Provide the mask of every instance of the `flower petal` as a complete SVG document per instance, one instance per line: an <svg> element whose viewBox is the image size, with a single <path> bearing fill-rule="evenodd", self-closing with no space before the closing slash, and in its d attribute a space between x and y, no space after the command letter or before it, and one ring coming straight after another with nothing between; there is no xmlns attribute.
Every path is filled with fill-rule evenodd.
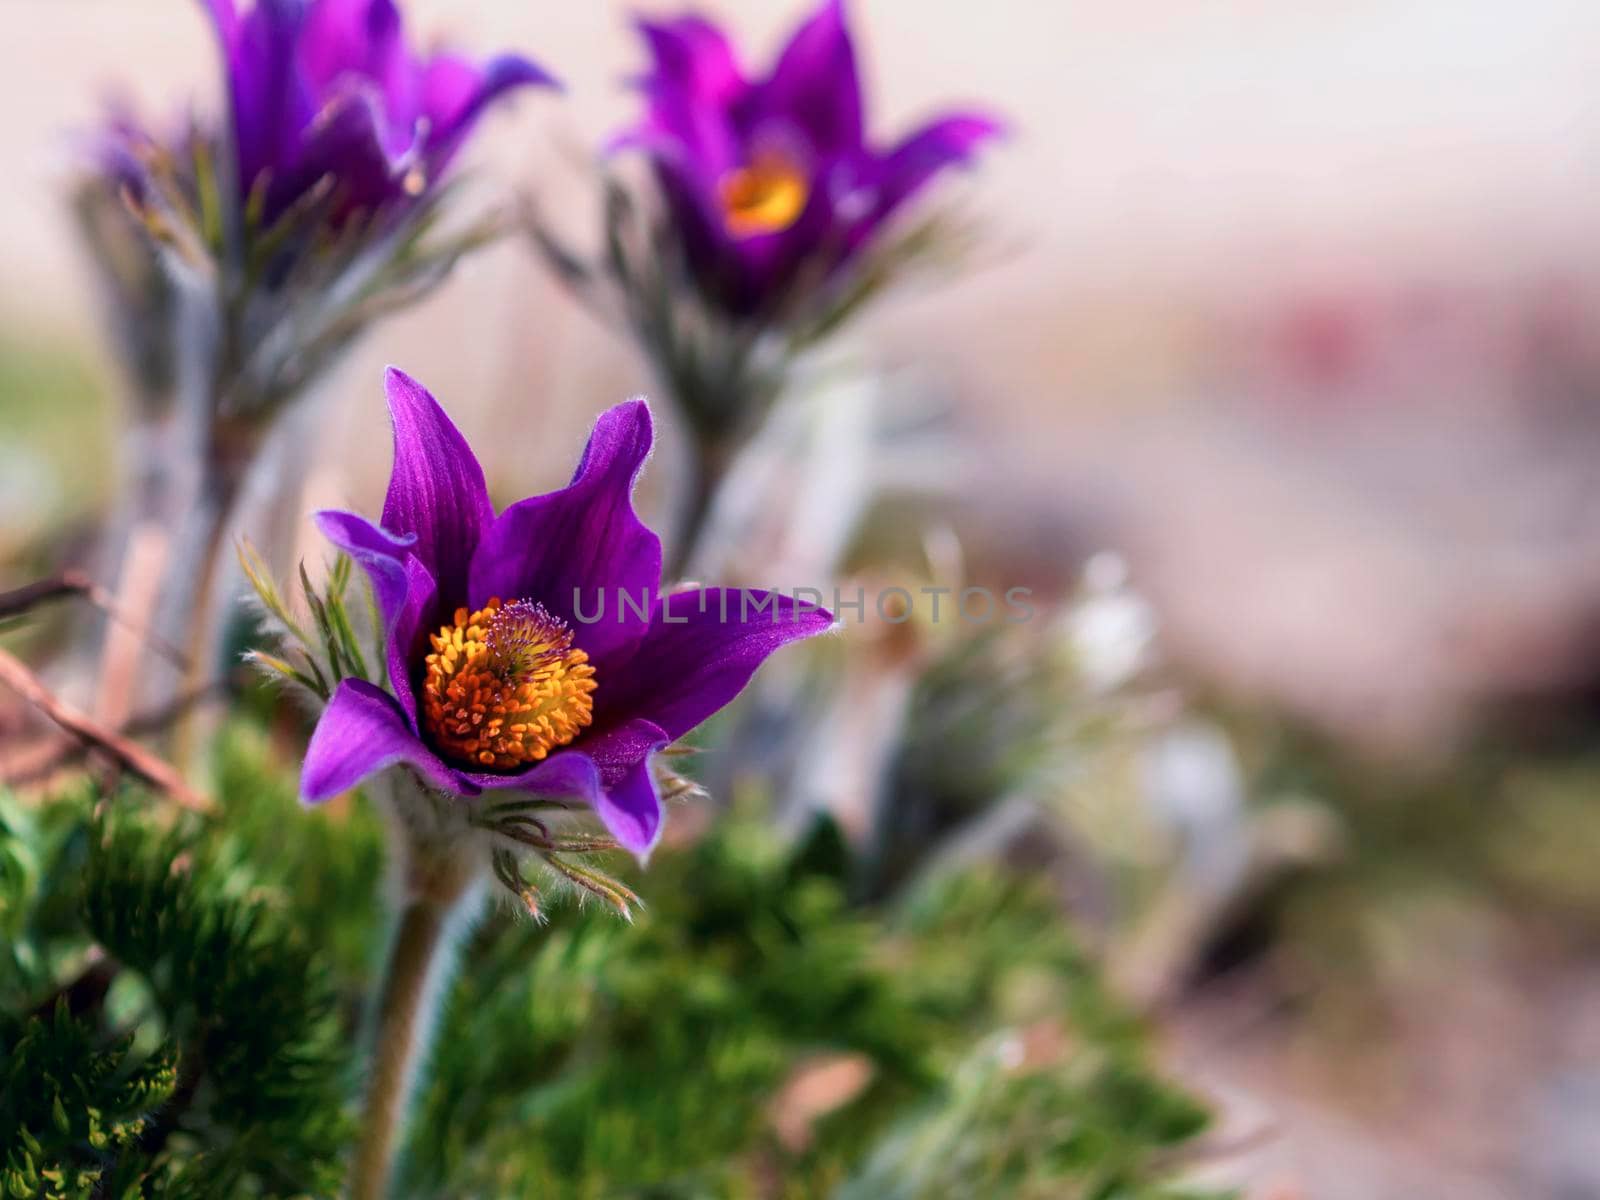
<svg viewBox="0 0 1600 1200"><path fill-rule="evenodd" d="M463 777L481 790L512 791L549 799L569 799L593 806L602 786L598 764L577 749L557 753L515 774L461 771Z"/></svg>
<svg viewBox="0 0 1600 1200"><path fill-rule="evenodd" d="M441 173L490 104L516 88L527 86L560 88L560 82L545 69L519 54L502 54L480 66L456 55L440 54L423 67L420 90L420 112L429 124L424 151L432 174Z"/></svg>
<svg viewBox="0 0 1600 1200"><path fill-rule="evenodd" d="M357 514L325 509L314 516L319 529L328 540L362 566L369 576L383 621L389 677L414 730L417 726L415 698L409 677L409 664L423 632L422 623L431 608L437 592L435 581L412 552L416 540L415 535L396 537Z"/></svg>
<svg viewBox="0 0 1600 1200"><path fill-rule="evenodd" d="M318 803L349 789L387 767L402 763L414 767L430 784L458 796L471 796L482 790L440 760L415 734L389 694L364 680L342 680L316 726L307 749L301 776L301 795L305 803Z"/></svg>
<svg viewBox="0 0 1600 1200"><path fill-rule="evenodd" d="M404 604L407 593L405 562L416 542L415 534L395 537L358 514L337 510L322 510L313 515L320 532L339 549L348 555L368 573L387 634Z"/></svg>
<svg viewBox="0 0 1600 1200"><path fill-rule="evenodd" d="M649 407L642 399L615 406L598 419L569 487L508 506L486 533L472 562L470 597L475 608L491 598L535 600L573 626L576 641L604 671L601 659L637 642L644 634L660 582L662 553L659 538L640 521L632 506L632 487L652 448L653 432Z"/></svg>
<svg viewBox="0 0 1600 1200"><path fill-rule="evenodd" d="M229 42L228 66L240 192L248 195L262 174L294 160L300 136L315 114L314 98L296 63L295 48L303 26L305 8L296 0L261 0L235 23Z"/></svg>
<svg viewBox="0 0 1600 1200"><path fill-rule="evenodd" d="M413 552L436 582L439 597L454 598L465 595L469 565L483 533L494 519L482 469L468 444L430 393L403 371L390 367L384 379L394 432L394 464L381 521L383 528L397 535L415 534L417 540Z"/></svg>
<svg viewBox="0 0 1600 1200"><path fill-rule="evenodd" d="M1003 134L1006 126L998 120L980 112L953 113L930 122L904 139L877 163L877 194L874 206L874 221L880 220L923 187L933 175L946 167L969 162L980 145Z"/></svg>
<svg viewBox="0 0 1600 1200"><path fill-rule="evenodd" d="M390 684L414 727L419 729L416 690L417 678L412 673L413 663L419 672L428 637L439 622L439 597L436 581L417 557L413 555L406 559L407 592L406 600L389 635L387 664Z"/></svg>
<svg viewBox="0 0 1600 1200"><path fill-rule="evenodd" d="M377 82L383 90L387 117L397 125L409 125L411 66L404 40L401 15L393 0L322 0L309 6L304 33L299 44L301 64L311 85L325 90L346 76L357 76Z"/></svg>
<svg viewBox="0 0 1600 1200"><path fill-rule="evenodd" d="M204 0L205 6L209 12L221 44L225 50L230 52L236 39L239 22L234 0Z"/></svg>
<svg viewBox="0 0 1600 1200"><path fill-rule="evenodd" d="M650 103L647 117L636 127L611 143L612 151L627 146L637 147L697 178L708 191L722 172L737 164L739 152L731 120L731 107L748 89L727 38L716 27L699 17L688 16L660 23L639 17L635 22L651 57L651 71L636 82Z"/></svg>
<svg viewBox="0 0 1600 1200"><path fill-rule="evenodd" d="M647 755L634 764L615 785L603 791L594 807L596 814L621 847L633 854L642 866L646 864L660 836L663 825L663 806Z"/></svg>
<svg viewBox="0 0 1600 1200"><path fill-rule="evenodd" d="M264 214L277 214L287 210L325 177L334 182L333 212L343 216L377 210L396 193L404 170L404 141L397 147L391 145L383 99L377 84L354 78L341 90L326 99L292 155L276 165L269 175Z"/></svg>
<svg viewBox="0 0 1600 1200"><path fill-rule="evenodd" d="M513 775L465 774L468 779L484 789L506 789L552 798L571 798L590 806L618 843L644 861L657 842L662 824L662 807L648 764L649 756L671 742L664 730L648 721L631 721L604 733L583 739L573 748L561 751L524 772Z"/></svg>
<svg viewBox="0 0 1600 1200"><path fill-rule="evenodd" d="M671 20L655 21L641 17L634 20L651 56L653 71L643 82L648 91L668 87L690 93L703 104L722 105L732 99L746 85L732 46L720 29L700 16L688 15Z"/></svg>
<svg viewBox="0 0 1600 1200"><path fill-rule="evenodd" d="M863 141L862 99L853 46L845 21L842 0L825 0L819 9L796 31L782 53L769 80L757 87L757 96L752 107L754 125L770 120L786 120L801 128L811 141L813 150L823 157L859 150Z"/></svg>
<svg viewBox="0 0 1600 1200"><path fill-rule="evenodd" d="M763 661L782 645L826 631L834 624L830 612L779 594L752 589L702 589L660 598L648 630L633 656L596 691L596 726L603 729L631 720L643 719L658 726L675 741L726 705L743 689Z"/></svg>

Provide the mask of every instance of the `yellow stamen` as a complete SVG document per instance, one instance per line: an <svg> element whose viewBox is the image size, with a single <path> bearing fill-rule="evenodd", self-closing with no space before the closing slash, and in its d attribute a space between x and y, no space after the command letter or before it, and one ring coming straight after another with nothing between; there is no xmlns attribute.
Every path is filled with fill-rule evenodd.
<svg viewBox="0 0 1600 1200"><path fill-rule="evenodd" d="M809 197L809 180L793 161L781 155L768 154L756 158L751 165L727 171L719 182L719 192L726 228L734 237L745 237L778 232L791 226L803 212Z"/></svg>
<svg viewBox="0 0 1600 1200"><path fill-rule="evenodd" d="M538 604L523 600L504 605L495 597L481 610L456 609L453 621L431 636L423 683L423 724L436 746L446 754L479 767L505 770L544 759L551 750L570 743L592 720L595 669L583 650L572 647L572 630Z"/></svg>

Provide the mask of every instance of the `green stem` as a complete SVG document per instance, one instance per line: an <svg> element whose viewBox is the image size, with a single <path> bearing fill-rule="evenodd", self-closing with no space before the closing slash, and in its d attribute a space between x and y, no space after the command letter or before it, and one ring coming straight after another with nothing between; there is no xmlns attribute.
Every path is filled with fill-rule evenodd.
<svg viewBox="0 0 1600 1200"><path fill-rule="evenodd" d="M412 864L408 892L388 958L375 1015L373 1055L359 1144L351 1170L349 1194L351 1200L382 1200L388 1193L391 1172L418 1068L432 1034L437 999L452 968L457 934L471 919L479 893L474 865L456 857L430 861L420 854Z"/></svg>
<svg viewBox="0 0 1600 1200"><path fill-rule="evenodd" d="M217 607L230 528L258 448L258 437L253 429L214 429L206 450L204 474L194 516L193 541L179 547L168 563L168 585L188 600L172 607L188 661L177 695L200 693L216 681L228 614L227 606ZM216 718L205 704L191 706L177 722L173 754L182 768L191 772L200 766L205 744Z"/></svg>
<svg viewBox="0 0 1600 1200"><path fill-rule="evenodd" d="M677 582L692 568L701 551L721 486L735 457L735 447L719 442L697 439L690 445L691 460L680 499L675 542L665 575L666 580Z"/></svg>

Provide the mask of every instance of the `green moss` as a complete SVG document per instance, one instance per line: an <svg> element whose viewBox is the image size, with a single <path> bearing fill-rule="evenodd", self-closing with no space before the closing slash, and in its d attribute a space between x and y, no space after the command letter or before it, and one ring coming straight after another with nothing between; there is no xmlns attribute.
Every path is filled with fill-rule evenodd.
<svg viewBox="0 0 1600 1200"><path fill-rule="evenodd" d="M546 926L496 912L474 936L448 999L399 1178L405 1195L728 1198L890 1195L908 1197L1163 1196L1163 1156L1202 1128L1205 1114L1150 1067L1141 1029L1107 998L1045 889L1005 875L975 871L936 879L895 902L865 907L848 899L849 857L832 829L788 848L758 819L734 815L693 847L666 849L633 881L648 905L633 926L595 908L556 903ZM356 1087L349 1054L384 940L379 825L362 804L307 813L294 800L293 760L258 730L238 725L218 743L218 816L174 823L131 791L111 801L112 820L93 820L88 789L38 808L0 801L0 922L15 946L0 978L14 1049L33 1010L79 975L92 944L134 982L87 997L60 1032L55 1058L12 1054L18 1094L42 1097L11 1122L39 1143L28 1170L96 1171L133 1195L333 1195ZM795 1138L778 1136L774 1106L800 1069L841 1055L866 1069ZM996 1051L1034 1028L1058 1029L1061 1055L1019 1070ZM94 1120L122 1121L127 1138L98 1148L88 1142ZM38 1084L77 1072L86 1088Z"/></svg>

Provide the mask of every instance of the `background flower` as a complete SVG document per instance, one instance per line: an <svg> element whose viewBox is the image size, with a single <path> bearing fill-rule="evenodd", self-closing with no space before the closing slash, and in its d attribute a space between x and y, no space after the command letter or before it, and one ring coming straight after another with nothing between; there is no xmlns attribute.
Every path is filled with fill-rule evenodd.
<svg viewBox="0 0 1600 1200"><path fill-rule="evenodd" d="M207 0L223 50L229 88L239 196L245 203L259 206L261 220L268 225L317 187L331 190L337 218L403 203L434 186L488 104L518 86L555 84L550 74L519 54L501 54L480 65L451 52L419 57L406 42L400 11L393 0L260 0L241 15L233 0Z"/></svg>
<svg viewBox="0 0 1600 1200"><path fill-rule="evenodd" d="M638 23L652 62L639 84L648 106L644 119L618 142L645 150L654 164L688 261L707 296L734 314L771 310L805 279L820 281L867 246L889 219L942 169L969 161L982 144L1002 132L999 120L979 111L956 111L936 118L884 149L868 139L857 61L841 0L827 0L791 37L766 77L747 78L722 30L698 15Z"/></svg>
<svg viewBox="0 0 1600 1200"><path fill-rule="evenodd" d="M127 348L140 433L129 441L126 494L96 556L99 571L114 573L136 535L155 533L168 569L153 623L170 642L190 648L196 685L221 668L227 595L239 582L218 565L232 524L291 526L307 456L291 452L276 467L278 485L247 498L248 483L283 411L308 393L378 318L416 302L440 284L462 256L496 237L503 225L494 213L446 225L451 189L441 186L446 170L490 104L518 87L554 83L547 73L519 54L502 54L479 64L451 52L420 56L408 45L394 0L261 0L244 9L231 0L206 0L223 57L229 112L227 119L192 118L165 134L148 132L124 110L114 111L95 140L79 190L80 224L105 286L111 328ZM172 704L183 682L167 672L141 671L141 703ZM269 555L285 567L283 538L260 535Z"/></svg>

